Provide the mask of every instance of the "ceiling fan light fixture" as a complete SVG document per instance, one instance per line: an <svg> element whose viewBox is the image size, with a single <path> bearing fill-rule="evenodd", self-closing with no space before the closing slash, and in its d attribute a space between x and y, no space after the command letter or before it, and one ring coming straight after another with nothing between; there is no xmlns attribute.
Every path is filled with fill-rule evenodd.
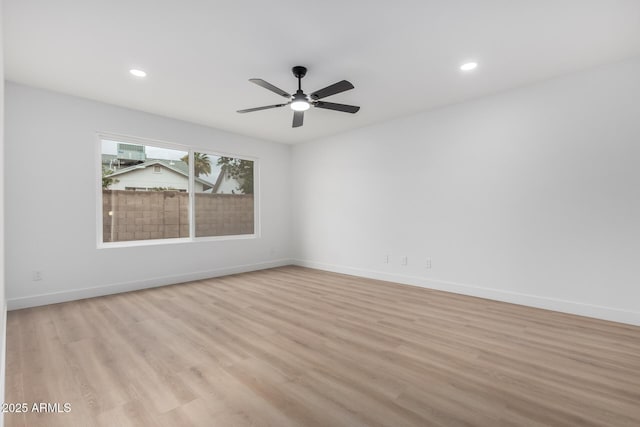
<svg viewBox="0 0 640 427"><path fill-rule="evenodd" d="M295 111L305 111L309 109L310 105L307 101L301 100L298 101L295 101L290 104L292 110Z"/></svg>
<svg viewBox="0 0 640 427"><path fill-rule="evenodd" d="M298 91L293 97L292 103L290 105L292 110L295 111L305 111L309 109L310 108L310 104L307 99L306 95L303 94L301 90L298 90Z"/></svg>

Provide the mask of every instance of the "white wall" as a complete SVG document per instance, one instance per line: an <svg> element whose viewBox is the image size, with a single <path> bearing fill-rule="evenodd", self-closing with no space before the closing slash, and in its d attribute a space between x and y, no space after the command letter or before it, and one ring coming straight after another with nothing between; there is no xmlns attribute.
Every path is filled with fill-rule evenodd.
<svg viewBox="0 0 640 427"><path fill-rule="evenodd" d="M632 323L640 324L640 57L532 86L294 146L292 156L293 189L294 249L302 265L413 284ZM402 256L408 256L408 266L400 265ZM432 269L425 268L427 257L432 258ZM385 254L390 254L390 264L384 264Z"/></svg>
<svg viewBox="0 0 640 427"><path fill-rule="evenodd" d="M290 180L290 146L240 136L197 125L15 84L9 82L6 87L6 194L7 296L9 309L176 282L290 263L290 192L281 190L288 187ZM96 148L98 131L109 132L191 145L211 150L259 158L260 238L122 248L96 249ZM42 270L43 281L32 281L33 270ZM75 182L71 190L68 182Z"/></svg>
<svg viewBox="0 0 640 427"><path fill-rule="evenodd" d="M4 160L4 87L0 84L0 177L2 177L2 182L0 182L0 402L4 402L5 381L6 325L5 279L4 234L4 185L5 181ZM0 82L4 82L3 46L2 13L3 2L0 0ZM0 427L4 426L4 415L0 410Z"/></svg>

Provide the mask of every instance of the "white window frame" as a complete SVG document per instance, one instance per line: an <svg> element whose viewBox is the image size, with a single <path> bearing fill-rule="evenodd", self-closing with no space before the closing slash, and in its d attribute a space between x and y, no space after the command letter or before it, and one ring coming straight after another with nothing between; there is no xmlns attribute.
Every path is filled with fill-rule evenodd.
<svg viewBox="0 0 640 427"><path fill-rule="evenodd" d="M199 242L255 239L260 237L260 178L259 158L241 154L234 154L201 147L113 133L98 131L96 135L96 156L95 160L96 168L96 240L98 249L158 245ZM102 140L111 140L126 143L178 150L187 152L189 157L189 175L188 184L189 204L188 208L189 222L189 237L125 241L119 242L103 242L102 156ZM194 152L203 153L208 155L229 157L252 161L254 169L254 234L217 236L195 237L195 200L194 193L195 185Z"/></svg>

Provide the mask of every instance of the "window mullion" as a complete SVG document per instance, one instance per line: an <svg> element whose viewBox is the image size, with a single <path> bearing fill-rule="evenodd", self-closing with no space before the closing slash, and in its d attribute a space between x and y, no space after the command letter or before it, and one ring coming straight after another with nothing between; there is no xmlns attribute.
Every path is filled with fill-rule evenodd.
<svg viewBox="0 0 640 427"><path fill-rule="evenodd" d="M195 167L194 150L189 148L189 181L188 185L189 191L189 229L190 231L189 236L191 240L195 239Z"/></svg>

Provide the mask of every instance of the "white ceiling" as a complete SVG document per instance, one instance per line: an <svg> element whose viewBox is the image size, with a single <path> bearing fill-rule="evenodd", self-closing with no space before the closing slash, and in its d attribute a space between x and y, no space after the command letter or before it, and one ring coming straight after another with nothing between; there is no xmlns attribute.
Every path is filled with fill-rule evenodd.
<svg viewBox="0 0 640 427"><path fill-rule="evenodd" d="M600 64L640 55L640 1L636 0L341 0L209 0L4 0L5 74L9 80L198 123L264 139L290 143L313 139L396 117L489 94ZM294 91L296 82L289 69L296 64L310 68L302 86L307 93L343 79L351 81L356 89L325 99L332 102L361 105L360 112L354 115L318 109L307 111L303 128L291 128L292 112L288 107L240 115L235 110L283 102L283 98L246 81L257 76L287 91ZM466 74L457 69L461 63L475 59L480 65L476 71ZM128 74L130 68L146 69L148 77L142 81Z"/></svg>

